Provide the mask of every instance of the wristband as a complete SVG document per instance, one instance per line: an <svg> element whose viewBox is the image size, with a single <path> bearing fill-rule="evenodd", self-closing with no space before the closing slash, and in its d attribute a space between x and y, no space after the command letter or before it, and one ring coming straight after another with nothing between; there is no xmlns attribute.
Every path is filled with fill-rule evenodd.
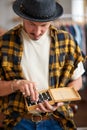
<svg viewBox="0 0 87 130"><path fill-rule="evenodd" d="M16 82L16 80L15 80L11 82L11 86L10 86L13 93L15 91L14 87L16 86L14 85Z"/></svg>

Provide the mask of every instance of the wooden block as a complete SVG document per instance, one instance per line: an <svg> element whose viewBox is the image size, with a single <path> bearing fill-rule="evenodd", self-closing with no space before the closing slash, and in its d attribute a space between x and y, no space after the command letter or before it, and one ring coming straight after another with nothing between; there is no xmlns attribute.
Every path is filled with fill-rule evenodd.
<svg viewBox="0 0 87 130"><path fill-rule="evenodd" d="M53 98L54 102L60 102L71 101L80 100L81 98L80 94L79 96L78 90L77 92L74 88L67 87L62 88L50 89L49 92Z"/></svg>

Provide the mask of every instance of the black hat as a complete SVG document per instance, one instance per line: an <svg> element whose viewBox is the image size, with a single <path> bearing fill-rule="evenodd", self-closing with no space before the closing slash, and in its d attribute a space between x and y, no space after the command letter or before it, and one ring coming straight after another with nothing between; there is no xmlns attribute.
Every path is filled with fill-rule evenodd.
<svg viewBox="0 0 87 130"><path fill-rule="evenodd" d="M62 15L63 11L63 9L61 5L54 0L16 0L13 4L13 9L16 14L25 19L33 21L44 22L52 21L56 19L60 16Z"/></svg>

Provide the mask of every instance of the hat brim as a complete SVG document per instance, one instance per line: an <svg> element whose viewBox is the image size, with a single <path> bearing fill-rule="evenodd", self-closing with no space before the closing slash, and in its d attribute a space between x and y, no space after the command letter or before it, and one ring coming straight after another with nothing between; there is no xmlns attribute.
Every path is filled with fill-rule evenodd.
<svg viewBox="0 0 87 130"><path fill-rule="evenodd" d="M15 13L19 16L23 18L31 21L42 22L47 22L55 20L62 15L63 11L63 9L61 5L56 2L56 9L55 13L52 17L48 18L48 17L44 19L42 18L36 18L29 16L20 10L20 5L16 2L14 2L13 5L13 9Z"/></svg>

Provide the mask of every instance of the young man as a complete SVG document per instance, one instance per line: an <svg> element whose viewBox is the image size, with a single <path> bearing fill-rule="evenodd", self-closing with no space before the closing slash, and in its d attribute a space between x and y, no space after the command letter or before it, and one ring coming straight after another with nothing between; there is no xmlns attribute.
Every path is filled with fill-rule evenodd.
<svg viewBox="0 0 87 130"><path fill-rule="evenodd" d="M0 112L4 114L4 119L2 123L4 123L4 128L7 130L49 130L47 129L54 130L72 130L76 129L72 120L70 120L68 109L65 108L70 106L63 103L57 103L51 106L46 99L43 103L39 103L34 111L28 111L25 102L25 97L29 96L32 102L36 102L39 100L38 91L49 89L49 87L53 88L57 87L75 87L76 90L79 90L82 86L82 78L81 76L84 72L83 63L82 65L83 58L80 49L77 44L69 33L61 30L57 30L54 26L51 25L51 22L61 16L63 12L62 6L53 0L16 0L13 4L13 9L16 13L18 15L23 19L23 25L19 25L10 30L1 37L0 38Z"/></svg>

